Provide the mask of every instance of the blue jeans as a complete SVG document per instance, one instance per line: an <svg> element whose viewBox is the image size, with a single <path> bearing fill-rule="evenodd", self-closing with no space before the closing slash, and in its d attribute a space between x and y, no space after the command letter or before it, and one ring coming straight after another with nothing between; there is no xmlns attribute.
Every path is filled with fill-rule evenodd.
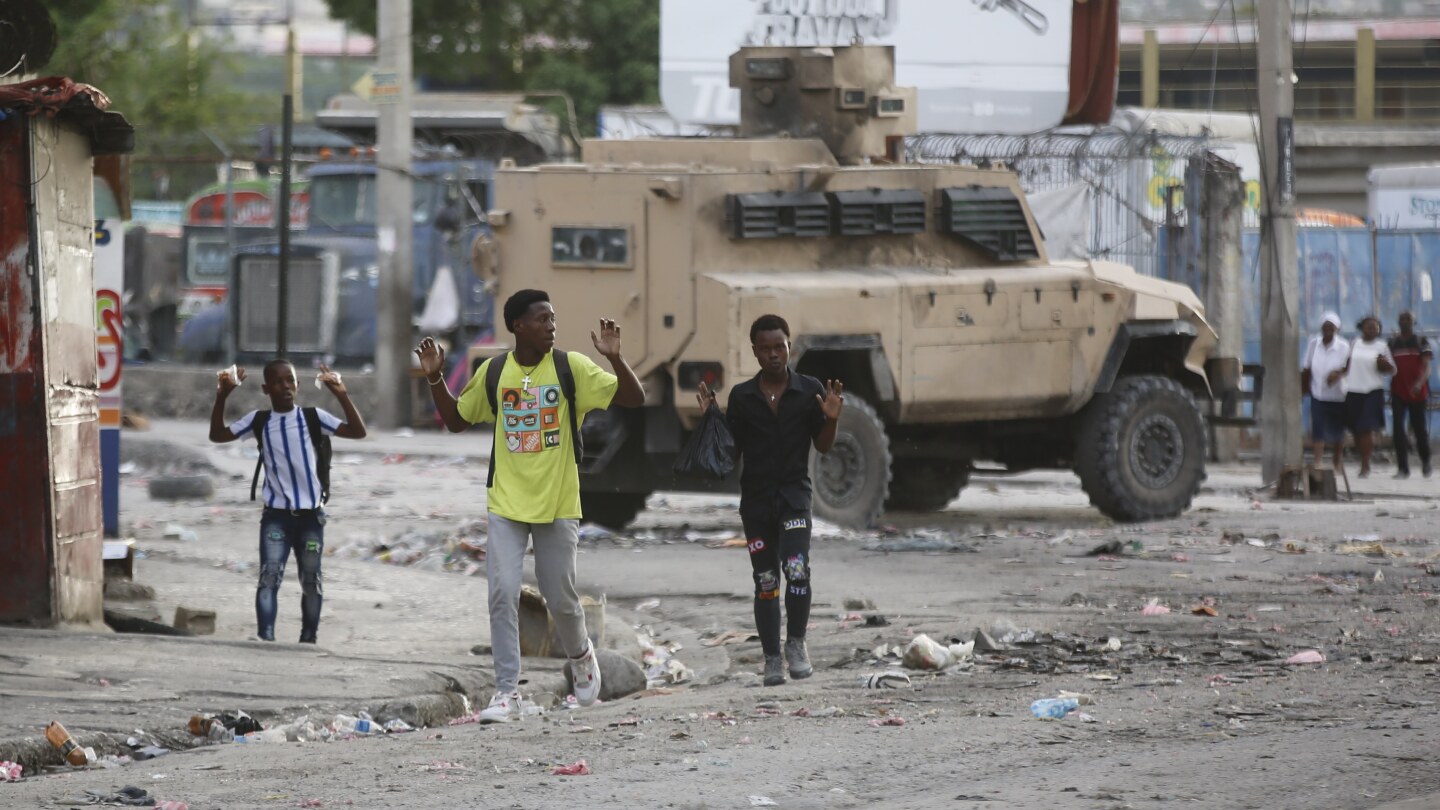
<svg viewBox="0 0 1440 810"><path fill-rule="evenodd" d="M260 531L260 571L256 597L256 609L259 638L274 641L274 628L278 610L277 596L288 558L293 549L296 558L302 590L302 629L300 639L301 643L315 643L322 605L321 564L323 553L323 527L326 519L322 510L293 513L287 510L267 507L263 510Z"/></svg>

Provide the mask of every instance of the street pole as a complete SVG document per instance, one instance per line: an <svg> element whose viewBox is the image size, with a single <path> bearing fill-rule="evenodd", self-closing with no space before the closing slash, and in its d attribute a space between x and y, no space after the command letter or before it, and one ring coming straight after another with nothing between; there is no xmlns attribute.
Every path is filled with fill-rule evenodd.
<svg viewBox="0 0 1440 810"><path fill-rule="evenodd" d="M1225 358L1243 357L1242 254L1242 224L1244 208L1244 185L1238 166L1209 154L1202 181L1204 282L1206 315L1218 332L1218 342L1213 356ZM1239 436L1237 427L1217 426L1214 430L1213 457L1219 462L1232 462L1238 460Z"/></svg>
<svg viewBox="0 0 1440 810"><path fill-rule="evenodd" d="M287 352L288 278L290 251L290 207L292 168L292 145L296 76L295 61L296 47L294 27L287 23L287 37L286 60L287 69L286 90L282 104L282 148L281 163L282 169L278 203L277 222L279 247L278 268L276 351L277 357L285 357Z"/></svg>
<svg viewBox="0 0 1440 810"><path fill-rule="evenodd" d="M1299 374L1299 296L1296 227L1294 212L1292 13L1290 0L1260 0L1257 11L1257 89L1262 152L1261 157L1263 204L1261 227L1261 355L1266 372L1260 409L1262 437L1262 482L1277 481L1286 466L1300 467L1304 462L1301 432L1301 390Z"/></svg>
<svg viewBox="0 0 1440 810"><path fill-rule="evenodd" d="M378 0L379 70L392 71L398 92L378 105L377 230L380 276L376 360L377 417L380 427L395 429L408 425L410 420L413 299L411 154L413 141L410 94L411 74L411 0Z"/></svg>

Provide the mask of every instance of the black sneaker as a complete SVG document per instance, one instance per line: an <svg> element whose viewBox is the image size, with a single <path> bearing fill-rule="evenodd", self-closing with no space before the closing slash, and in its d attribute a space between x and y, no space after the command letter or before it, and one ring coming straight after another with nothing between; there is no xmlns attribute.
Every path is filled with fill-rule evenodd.
<svg viewBox="0 0 1440 810"><path fill-rule="evenodd" d="M1430 478L1432 474L1432 468L1430 462L1425 462L1422 467L1422 475L1426 478Z"/></svg>

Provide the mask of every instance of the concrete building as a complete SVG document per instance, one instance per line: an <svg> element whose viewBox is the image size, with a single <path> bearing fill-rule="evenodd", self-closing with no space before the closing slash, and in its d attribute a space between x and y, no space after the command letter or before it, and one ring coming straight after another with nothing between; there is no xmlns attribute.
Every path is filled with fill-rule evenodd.
<svg viewBox="0 0 1440 810"><path fill-rule="evenodd" d="M1333 209L1361 216L1366 214L1366 173L1375 164L1408 163L1432 159L1440 145L1440 3L1429 0L1316 0L1304 16L1297 7L1294 36L1297 198L1300 206ZM1230 4L1186 4L1185 9L1164 0L1144 4L1148 22L1136 20L1136 6L1127 7L1131 20L1122 23L1118 104L1153 109L1253 113L1255 109L1255 27L1252 14L1242 4L1234 16Z"/></svg>

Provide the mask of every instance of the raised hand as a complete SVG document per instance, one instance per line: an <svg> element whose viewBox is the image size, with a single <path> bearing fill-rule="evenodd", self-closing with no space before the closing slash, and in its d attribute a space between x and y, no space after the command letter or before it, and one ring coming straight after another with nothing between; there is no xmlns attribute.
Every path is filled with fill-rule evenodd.
<svg viewBox="0 0 1440 810"><path fill-rule="evenodd" d="M326 386L333 394L338 395L346 393L347 389L341 378L340 374L330 369L327 365L322 364L319 366L320 372L317 378L320 382Z"/></svg>
<svg viewBox="0 0 1440 810"><path fill-rule="evenodd" d="M414 351L419 359L421 367L427 379L432 379L443 371L444 366L445 350L433 338L426 336Z"/></svg>
<svg viewBox="0 0 1440 810"><path fill-rule="evenodd" d="M621 347L620 328L613 319L600 318L600 332L598 336L593 330L591 333L592 341L597 352L607 358L612 358L620 354Z"/></svg>
<svg viewBox="0 0 1440 810"><path fill-rule="evenodd" d="M217 378L217 386L221 394L227 395L234 391L246 378L247 374L245 369L242 367L236 369L235 376L232 377L228 369L220 372Z"/></svg>
<svg viewBox="0 0 1440 810"><path fill-rule="evenodd" d="M827 380L825 386L825 392L824 396L817 394L816 398L826 418L832 421L838 420L843 409L843 383L838 380Z"/></svg>
<svg viewBox="0 0 1440 810"><path fill-rule="evenodd" d="M698 388L697 399L700 408L703 411L716 404L716 395L714 391L710 390L706 383L701 381Z"/></svg>

